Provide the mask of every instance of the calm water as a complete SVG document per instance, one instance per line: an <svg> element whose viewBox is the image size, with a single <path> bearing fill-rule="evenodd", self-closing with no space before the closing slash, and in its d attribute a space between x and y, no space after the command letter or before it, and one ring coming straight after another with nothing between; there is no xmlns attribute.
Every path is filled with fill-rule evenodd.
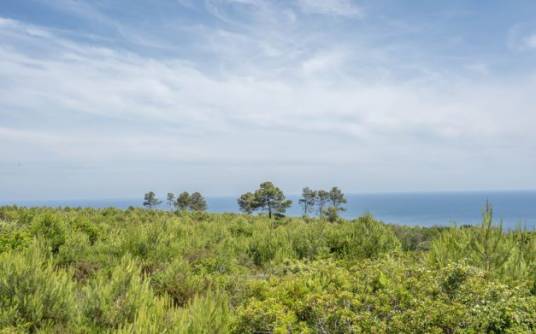
<svg viewBox="0 0 536 334"><path fill-rule="evenodd" d="M511 228L520 224L531 229L536 229L536 191L530 192L474 192L452 193L411 193L389 194L361 194L347 195L348 202L344 214L345 218L353 218L368 212L387 223L428 226L434 225L465 224L478 224L481 216L481 210L487 199L491 202L495 210L496 220L503 219L505 227ZM93 207L98 208L109 207L126 208L130 206L141 206L142 200L132 199L112 199L108 200L80 200L56 201L0 202L0 204L15 204L25 206L48 206ZM238 210L235 197L212 197L207 199L210 212L237 212ZM291 215L301 215L301 210L299 206L295 205L287 212ZM297 203L297 195L288 197Z"/></svg>

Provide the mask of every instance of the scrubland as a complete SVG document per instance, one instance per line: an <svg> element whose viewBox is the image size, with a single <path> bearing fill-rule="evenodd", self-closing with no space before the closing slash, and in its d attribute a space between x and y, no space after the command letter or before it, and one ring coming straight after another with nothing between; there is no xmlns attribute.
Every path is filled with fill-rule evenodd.
<svg viewBox="0 0 536 334"><path fill-rule="evenodd" d="M536 332L536 234L522 230L504 231L491 220L491 210L484 211L482 225L425 228L386 225L368 215L352 220L325 221L317 218L285 218L273 219L263 216L135 209L37 208L1 207L0 212L0 333L527 333Z"/></svg>

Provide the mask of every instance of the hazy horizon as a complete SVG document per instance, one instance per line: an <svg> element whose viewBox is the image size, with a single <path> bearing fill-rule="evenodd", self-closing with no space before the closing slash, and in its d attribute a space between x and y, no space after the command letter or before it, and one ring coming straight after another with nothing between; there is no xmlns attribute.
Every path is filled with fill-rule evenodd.
<svg viewBox="0 0 536 334"><path fill-rule="evenodd" d="M448 190L414 191L389 191L367 192L344 192L345 196L353 196L396 195L435 195L478 194L511 194L536 193L536 189L506 189L502 190L490 189L473 190ZM90 202L107 201L138 201L142 207L144 193L137 196L132 196L128 195L120 197L96 197L78 198L74 197L58 198L34 198L26 199L22 198L14 199L6 199L0 198L0 205L8 205L11 203L24 203L69 202L77 202L86 201ZM237 193L235 194L203 194L208 199L237 199L241 194ZM162 200L161 206L166 206L165 196L170 192L176 195L183 191L193 192L194 190L183 189L179 191L171 191L155 192L157 198ZM301 193L285 193L286 198L297 199L302 196Z"/></svg>
<svg viewBox="0 0 536 334"><path fill-rule="evenodd" d="M435 2L380 0L302 0L280 1L250 0L159 0L148 3L139 1L4 0L0 9L0 160L0 201L51 199L85 199L139 197L149 190L157 192L199 191L208 196L238 194L255 189L261 181L270 180L288 194L298 194L305 185L316 189L338 186L346 193L379 193L457 191L530 191L536 189L536 94L536 2L466 1Z"/></svg>
<svg viewBox="0 0 536 334"><path fill-rule="evenodd" d="M536 191L472 192L438 192L416 193L400 193L346 194L347 203L343 205L345 210L340 213L341 217L348 219L353 219L367 213L387 223L400 225L441 226L473 224L480 224L482 209L488 200L494 208L496 222L502 221L506 230L522 226L529 229L536 229ZM60 207L109 208L126 209L130 207L143 207L143 196L135 198L105 199L80 199L21 201L4 202L0 200L0 206L13 204L22 207ZM208 212L217 213L239 213L237 195L233 196L206 196ZM292 200L292 204L286 212L288 216L298 217L303 214L303 210L298 201L299 195L291 194L286 197ZM169 210L170 208L163 195L157 194L163 202L156 208L162 210Z"/></svg>

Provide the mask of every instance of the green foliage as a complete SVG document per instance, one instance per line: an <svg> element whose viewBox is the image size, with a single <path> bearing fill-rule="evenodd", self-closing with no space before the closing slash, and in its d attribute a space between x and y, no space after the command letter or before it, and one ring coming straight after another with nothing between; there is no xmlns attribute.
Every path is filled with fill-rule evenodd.
<svg viewBox="0 0 536 334"><path fill-rule="evenodd" d="M151 209L161 204L161 201L158 199L153 191L150 191L144 195L144 200L143 205L148 208Z"/></svg>
<svg viewBox="0 0 536 334"><path fill-rule="evenodd" d="M290 332L323 333L450 333L464 330L470 333L526 333L536 328L535 308L536 299L521 289L510 289L499 283L487 280L478 269L461 264L447 267L440 271L425 270L417 264L399 259L386 258L377 262L367 260L351 267L331 260L308 263L288 263L276 269L277 276L265 281L252 281L248 287L248 301L240 306L233 330L237 333L285 333Z"/></svg>
<svg viewBox="0 0 536 334"><path fill-rule="evenodd" d="M171 210L176 205L176 201L175 194L171 193L167 193L167 195L166 199L167 203Z"/></svg>
<svg viewBox="0 0 536 334"><path fill-rule="evenodd" d="M333 207L329 207L323 211L323 217L329 222L333 223L338 221L339 219L339 217L337 208Z"/></svg>
<svg viewBox="0 0 536 334"><path fill-rule="evenodd" d="M28 246L31 241L31 237L28 231L15 225L14 223L9 223L0 221L0 253L10 250L16 250L24 248Z"/></svg>
<svg viewBox="0 0 536 334"><path fill-rule="evenodd" d="M271 182L266 181L260 184L259 188L253 193L248 193L244 194L238 199L238 203L241 210L247 213L250 213L255 210L260 209L268 212L269 218L272 218L272 214L283 215L287 208L291 206L292 201L286 199L282 191Z"/></svg>
<svg viewBox="0 0 536 334"><path fill-rule="evenodd" d="M8 328L14 331L25 331L50 330L56 332L68 332L74 330L79 320L79 314L74 287L68 272L55 269L51 263L41 253L39 245L34 243L31 248L22 252L8 251L0 254L0 329Z"/></svg>
<svg viewBox="0 0 536 334"><path fill-rule="evenodd" d="M84 217L78 217L73 221L73 226L75 230L81 232L86 235L90 243L93 244L100 238L101 238L103 233L102 231L102 227L96 224L94 224L88 219Z"/></svg>
<svg viewBox="0 0 536 334"><path fill-rule="evenodd" d="M318 213L321 217L324 213L324 210L329 200L330 194L330 193L324 190L319 190L317 191L316 204L318 208Z"/></svg>
<svg viewBox="0 0 536 334"><path fill-rule="evenodd" d="M179 213L159 210L127 209L61 209L0 207L0 333L403 333L528 333L536 331L536 233L522 230L504 231L492 223L492 209L484 210L482 226L432 228L388 226L367 215L350 221L337 218L337 224L331 224L322 218L287 218L274 221L264 215L213 214L185 210Z"/></svg>
<svg viewBox="0 0 536 334"><path fill-rule="evenodd" d="M464 261L471 265L481 268L489 275L499 277L506 280L528 279L535 276L536 270L534 266L536 258L536 239L534 234L517 231L504 232L501 225L493 226L493 209L487 204L483 212L482 223L477 227L469 227L453 228L446 230L436 239L432 243L428 257L430 262L437 267L442 267L454 262Z"/></svg>
<svg viewBox="0 0 536 334"><path fill-rule="evenodd" d="M299 199L299 202L302 207L304 212L303 214L305 217L309 215L307 214L312 211L314 207L316 198L317 196L317 192L313 190L312 191L309 187L305 187L302 191L302 198Z"/></svg>
<svg viewBox="0 0 536 334"><path fill-rule="evenodd" d="M400 247L400 243L390 228L376 221L369 214L351 222L343 222L338 226L327 231L328 246L331 252L335 254L340 258L354 259L377 258L384 254L397 251Z"/></svg>
<svg viewBox="0 0 536 334"><path fill-rule="evenodd" d="M206 201L200 192L195 192L191 194L191 195L187 192L182 192L177 198L174 204L179 211L192 210L190 211L201 212L206 211L207 207ZM168 195L168 201L169 199L169 194Z"/></svg>
<svg viewBox="0 0 536 334"><path fill-rule="evenodd" d="M237 201L238 204L241 211L250 214L254 212L257 209L258 205L256 202L255 196L252 192L249 192L242 194Z"/></svg>
<svg viewBox="0 0 536 334"><path fill-rule="evenodd" d="M337 210L337 211L341 211L345 209L341 206L347 202L347 201L344 195L341 190L336 187L334 187L330 190L329 195L329 199L331 203L331 206Z"/></svg>
<svg viewBox="0 0 536 334"><path fill-rule="evenodd" d="M191 193L189 207L192 211L196 211L200 212L202 211L206 211L207 207L207 205L206 201L202 195L198 192Z"/></svg>
<svg viewBox="0 0 536 334"><path fill-rule="evenodd" d="M90 281L84 289L85 301L83 308L84 318L89 322L91 326L104 329L109 328L118 328L125 324L133 322L139 309L153 306L154 301L154 297L148 283L141 278L141 269L133 262L130 259L126 258L110 272L102 271L97 277Z"/></svg>
<svg viewBox="0 0 536 334"><path fill-rule="evenodd" d="M167 265L165 269L156 273L152 278L152 284L155 292L161 295L168 295L172 300L175 305L182 306L186 305L195 295L205 287L203 278L198 275L194 274L192 268L188 262L182 259L178 259Z"/></svg>
<svg viewBox="0 0 536 334"><path fill-rule="evenodd" d="M180 329L180 333L195 334L212 334L229 333L231 324L232 317L227 298L226 296L219 293L214 293L209 291L205 296L196 296L186 308L179 313L179 319L177 324Z"/></svg>
<svg viewBox="0 0 536 334"><path fill-rule="evenodd" d="M42 239L50 249L53 253L57 253L60 247L65 243L66 237L66 232L65 223L58 216L47 213L47 214L37 216L33 219L31 228L33 235L38 237Z"/></svg>
<svg viewBox="0 0 536 334"><path fill-rule="evenodd" d="M326 219L330 222L335 222L339 220L339 213L345 210L343 206L347 201L343 193L338 187L334 187L329 191L322 190L314 191L307 187L303 189L302 197L299 201L304 210L304 217L307 217L308 213L313 211L314 206L317 206L319 216ZM329 207L325 207L329 204Z"/></svg>
<svg viewBox="0 0 536 334"><path fill-rule="evenodd" d="M178 210L182 211L187 210L190 205L190 194L187 192L182 192L177 198L176 202L176 206Z"/></svg>
<svg viewBox="0 0 536 334"><path fill-rule="evenodd" d="M395 234L400 241L404 251L428 251L431 246L431 242L437 238L442 232L448 229L448 227L437 227L401 226L397 225L393 225L392 228Z"/></svg>

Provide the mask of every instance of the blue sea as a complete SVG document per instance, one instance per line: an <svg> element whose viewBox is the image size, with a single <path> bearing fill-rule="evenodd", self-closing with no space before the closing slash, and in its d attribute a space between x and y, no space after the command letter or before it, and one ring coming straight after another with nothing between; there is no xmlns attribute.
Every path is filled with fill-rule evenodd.
<svg viewBox="0 0 536 334"><path fill-rule="evenodd" d="M505 228L514 228L520 226L532 230L536 229L536 191L511 192L449 192L427 193L398 193L354 194L346 195L347 199L346 210L342 215L346 218L353 218L368 213L387 223L419 226L476 224L480 223L482 209L488 199L494 209L496 223L502 220ZM127 208L131 206L140 207L142 202L142 196L138 199L69 200L0 202L0 206L14 204L21 206L80 207L87 207L102 208L106 207ZM239 212L235 197L207 197L209 212ZM298 196L289 196L295 204L288 210L288 214L294 216L300 216L302 212L297 203ZM168 208L163 204L162 209Z"/></svg>

